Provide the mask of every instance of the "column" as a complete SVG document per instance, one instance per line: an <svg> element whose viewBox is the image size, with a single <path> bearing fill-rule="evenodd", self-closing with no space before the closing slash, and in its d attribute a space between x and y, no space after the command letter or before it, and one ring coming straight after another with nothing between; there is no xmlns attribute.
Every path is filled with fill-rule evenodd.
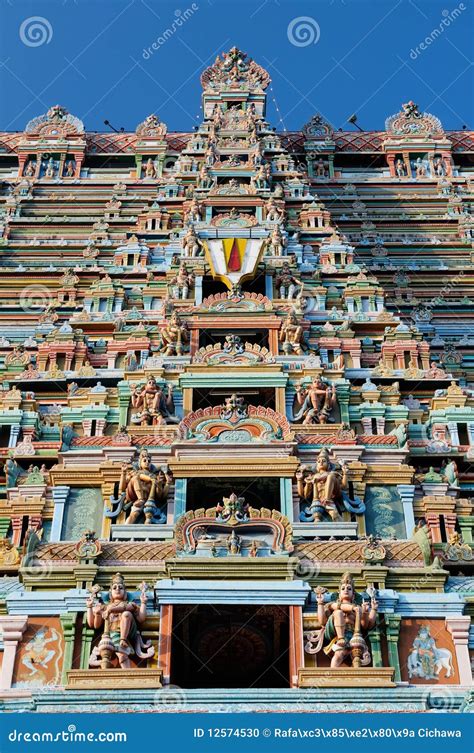
<svg viewBox="0 0 474 753"><path fill-rule="evenodd" d="M89 627L86 621L86 617L84 615L84 620L82 628L81 655L80 653L80 669L89 669L89 662L91 651L92 641L95 633L94 629Z"/></svg>
<svg viewBox="0 0 474 753"><path fill-rule="evenodd" d="M401 680L400 666L398 650L398 646L401 622L401 616L393 614L391 615L385 615L386 633L390 666L394 667L395 671L394 676L395 682L400 682Z"/></svg>
<svg viewBox="0 0 474 753"><path fill-rule="evenodd" d="M435 544L442 543L441 533L440 528L440 521L439 514L430 512L426 512L425 517L426 521L430 529L432 536L432 543Z"/></svg>
<svg viewBox="0 0 474 753"><path fill-rule="evenodd" d="M171 651L172 635L173 613L173 605L167 604L160 607L160 623L158 649L158 666L163 672L163 685L170 684L171 666Z"/></svg>
<svg viewBox="0 0 474 753"><path fill-rule="evenodd" d="M61 614L60 618L65 644L61 677L61 685L67 685L67 673L72 667L75 632L75 627L77 616L77 612Z"/></svg>
<svg viewBox="0 0 474 753"><path fill-rule="evenodd" d="M272 275L266 273L265 278L265 294L271 301L273 298L273 292Z"/></svg>
<svg viewBox="0 0 474 753"><path fill-rule="evenodd" d="M460 443L458 433L458 426L457 422L453 421L447 421L447 427L449 431L451 441L451 445L457 447Z"/></svg>
<svg viewBox="0 0 474 753"><path fill-rule="evenodd" d="M11 425L10 430L10 434L9 439L8 448L14 448L16 447L20 431L20 426L19 424L17 425Z"/></svg>
<svg viewBox="0 0 474 753"><path fill-rule="evenodd" d="M66 502L71 488L67 486L57 486L52 489L54 508L50 539L51 542L57 542L61 540L64 512Z"/></svg>
<svg viewBox="0 0 474 753"><path fill-rule="evenodd" d="M175 480L175 492L174 515L174 521L176 521L179 517L185 513L186 509L186 501L187 483L187 479L183 478L179 478Z"/></svg>
<svg viewBox="0 0 474 753"><path fill-rule="evenodd" d="M195 294L194 296L195 300L195 305L198 306L202 304L203 296L202 286L203 284L203 276L198 274L195 278L194 288Z"/></svg>
<svg viewBox="0 0 474 753"><path fill-rule="evenodd" d="M303 629L302 606L289 606L289 657L290 687L294 688L298 687L298 669L304 667Z"/></svg>
<svg viewBox="0 0 474 753"><path fill-rule="evenodd" d="M415 489L415 485L407 484L398 484L397 488L402 501L406 532L406 537L410 539L415 528L415 521L413 509L413 501Z"/></svg>
<svg viewBox="0 0 474 753"><path fill-rule="evenodd" d="M12 530L12 544L17 547L20 547L21 543L21 538L23 523L23 516L16 516L11 518Z"/></svg>
<svg viewBox="0 0 474 753"><path fill-rule="evenodd" d="M0 615L0 626L3 632L3 642L4 646L3 659L0 676L0 690L7 690L11 689L17 647L26 629L28 620L28 616Z"/></svg>
<svg viewBox="0 0 474 753"><path fill-rule="evenodd" d="M461 685L472 686L472 673L468 645L468 640L471 617L462 615L464 616L448 617L445 620L446 629L451 633L455 647L457 661L459 669L459 677Z"/></svg>
<svg viewBox="0 0 474 753"><path fill-rule="evenodd" d="M6 538L10 527L10 518L0 518L0 539L2 539Z"/></svg>
<svg viewBox="0 0 474 753"><path fill-rule="evenodd" d="M293 503L292 480L291 478L280 478L280 494L281 510L282 514L288 517L291 522L293 522Z"/></svg>
<svg viewBox="0 0 474 753"><path fill-rule="evenodd" d="M370 647L372 655L372 661L373 667L382 667L383 665L382 661L381 642L380 618L377 616L377 622L375 626L369 633Z"/></svg>

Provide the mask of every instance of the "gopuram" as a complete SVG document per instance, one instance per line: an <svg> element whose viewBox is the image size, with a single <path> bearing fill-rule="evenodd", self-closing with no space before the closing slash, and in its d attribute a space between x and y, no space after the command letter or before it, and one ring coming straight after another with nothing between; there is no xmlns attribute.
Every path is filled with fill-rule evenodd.
<svg viewBox="0 0 474 753"><path fill-rule="evenodd" d="M445 131L439 119L410 101L387 120L384 132L338 132L317 112L299 132L280 133L266 121L267 71L235 47L201 74L203 121L190 133L173 133L152 113L130 133L88 133L80 120L58 105L30 121L23 132L0 133L0 370L0 455L0 709L39 711L457 711L472 709L473 615L474 365L474 133Z"/></svg>

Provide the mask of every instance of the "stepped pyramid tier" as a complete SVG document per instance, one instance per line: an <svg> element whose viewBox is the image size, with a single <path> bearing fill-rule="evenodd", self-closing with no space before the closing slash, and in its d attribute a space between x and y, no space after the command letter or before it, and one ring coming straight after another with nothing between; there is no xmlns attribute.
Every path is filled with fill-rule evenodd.
<svg viewBox="0 0 474 753"><path fill-rule="evenodd" d="M470 704L472 635L474 397L473 262L473 132L446 132L439 120L410 101L387 120L385 132L340 132L316 112L298 133L278 133L266 119L268 72L235 46L201 74L203 119L192 133L175 133L153 112L130 133L93 133L59 105L31 121L22 133L0 133L1 372L0 417L3 474L0 500L1 704L5 710L158 710L167 686L179 686L189 710L292 710L296 700L303 710L441 710L455 711Z"/></svg>

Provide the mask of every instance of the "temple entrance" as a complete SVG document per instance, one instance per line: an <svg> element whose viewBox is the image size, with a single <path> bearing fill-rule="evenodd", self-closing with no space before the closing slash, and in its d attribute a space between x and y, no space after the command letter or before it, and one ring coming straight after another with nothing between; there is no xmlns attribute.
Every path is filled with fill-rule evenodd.
<svg viewBox="0 0 474 753"><path fill-rule="evenodd" d="M207 605L174 606L171 670L171 682L183 688L274 688L289 687L289 626L288 607L283 606Z"/></svg>

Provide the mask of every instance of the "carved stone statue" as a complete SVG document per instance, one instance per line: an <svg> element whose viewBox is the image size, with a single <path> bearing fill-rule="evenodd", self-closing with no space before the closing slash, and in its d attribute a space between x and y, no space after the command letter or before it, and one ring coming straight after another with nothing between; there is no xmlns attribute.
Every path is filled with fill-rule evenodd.
<svg viewBox="0 0 474 753"><path fill-rule="evenodd" d="M300 422L304 425L312 424L316 423L323 424L333 421L331 414L337 402L336 393L334 388L324 383L320 377L315 377L312 383L307 387L303 387L300 383L296 387L295 403L296 405L296 412L294 412L294 422Z"/></svg>
<svg viewBox="0 0 474 753"><path fill-rule="evenodd" d="M283 255L284 249L286 245L286 240L282 234L279 226L276 226L273 230L270 236L267 241L268 254L279 257Z"/></svg>
<svg viewBox="0 0 474 753"><path fill-rule="evenodd" d="M154 161L150 158L149 158L146 163L145 168L145 176L148 178L156 178L156 170Z"/></svg>
<svg viewBox="0 0 474 753"><path fill-rule="evenodd" d="M184 255L189 258L193 258L202 255L202 244L192 228L189 228L186 234L182 239L182 247L184 251Z"/></svg>
<svg viewBox="0 0 474 753"><path fill-rule="evenodd" d="M227 498L224 497L222 503L217 504L216 513L216 519L233 525L247 520L249 506L246 502L244 497L238 497L234 492Z"/></svg>
<svg viewBox="0 0 474 753"><path fill-rule="evenodd" d="M266 221L270 222L274 222L283 223L283 212L276 204L274 198L269 198L265 205L266 213Z"/></svg>
<svg viewBox="0 0 474 753"><path fill-rule="evenodd" d="M303 352L303 328L298 322L295 312L289 312L285 320L282 325L279 335L279 339L282 346L283 352L287 355L295 354L300 356Z"/></svg>
<svg viewBox="0 0 474 753"><path fill-rule="evenodd" d="M87 611L86 616L88 627L95 629L102 629L102 635L98 646L93 649L89 662L90 666L95 667L99 666L103 669L112 668L114 656L118 661L119 668L126 669L131 667L130 657L134 655L140 659L151 658L154 654L154 649L149 642L144 641L140 633L139 628L145 621L147 613L146 608L146 583L141 583L140 605L133 601L125 589L124 578L118 573L112 577L108 598L102 599L99 595L99 587L93 587L91 595L86 601Z"/></svg>
<svg viewBox="0 0 474 753"><path fill-rule="evenodd" d="M176 300L181 299L188 299L189 291L194 282L194 274L188 272L185 262L183 261L180 265L178 272L171 280L169 286L172 298Z"/></svg>
<svg viewBox="0 0 474 753"><path fill-rule="evenodd" d="M161 387L157 385L156 381L154 377L150 377L145 385L135 387L131 399L132 408L136 411L131 417L131 422L135 424L146 425L158 425L166 423L175 423L179 422L179 418L174 415L174 405L172 388L169 384L167 395L165 395Z"/></svg>
<svg viewBox="0 0 474 753"><path fill-rule="evenodd" d="M308 473L304 465L296 472L296 476L298 493L302 499L311 499L311 506L310 511L314 520L321 520L326 513L333 520L339 520L340 512L344 507L343 493L348 487L348 470L347 465L337 466L331 464L328 451L323 448L318 455L315 472Z"/></svg>
<svg viewBox="0 0 474 753"><path fill-rule="evenodd" d="M293 275L289 266L288 262L285 262L282 267L280 274L276 277L275 284L280 298L289 300L294 299L298 299L301 297L303 290L303 283L295 277Z"/></svg>
<svg viewBox="0 0 474 753"><path fill-rule="evenodd" d="M397 176L400 177L405 177L407 174L407 170L405 162L401 159L400 158L396 160L395 165L395 171Z"/></svg>
<svg viewBox="0 0 474 753"><path fill-rule="evenodd" d="M143 516L146 524L165 522L165 517L158 508L167 501L169 486L172 480L172 473L167 469L163 471L152 464L147 450L143 449L140 453L137 461L130 464L125 463L122 468L119 484L119 500L111 499L114 510L106 512L106 516L114 518L118 516L122 510L130 511L125 524L137 523Z"/></svg>
<svg viewBox="0 0 474 753"><path fill-rule="evenodd" d="M330 594L328 602L326 598L326 589L320 587L316 588L316 594L318 609L318 619L321 626L320 630L309 634L305 649L307 653L318 653L322 648L327 655L333 654L331 661L331 668L341 667L346 658L350 658L352 667L368 666L372 659L364 635L375 626L378 606L375 596L375 591L368 595L370 599L364 599L362 595L356 593L351 573L345 573L342 577L338 593Z"/></svg>
<svg viewBox="0 0 474 753"><path fill-rule="evenodd" d="M161 333L162 339L162 344L160 350L167 356L182 355L184 347L188 340L188 331L185 325L182 325L177 313L173 312L169 321Z"/></svg>

